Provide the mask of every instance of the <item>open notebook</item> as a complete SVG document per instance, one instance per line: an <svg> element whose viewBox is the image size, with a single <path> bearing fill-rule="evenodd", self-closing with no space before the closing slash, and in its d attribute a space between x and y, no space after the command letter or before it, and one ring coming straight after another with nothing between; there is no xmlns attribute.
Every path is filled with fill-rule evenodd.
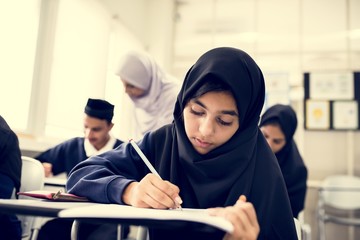
<svg viewBox="0 0 360 240"><path fill-rule="evenodd" d="M211 226L230 233L233 231L233 226L229 221L224 218L215 216L210 216L205 209L191 209L187 208L168 210L140 208L115 204L97 204L93 205L63 210L59 213L59 217L79 219L85 218L92 219L110 219L137 220L145 222L155 221L165 224L170 221L177 221L198 223Z"/></svg>

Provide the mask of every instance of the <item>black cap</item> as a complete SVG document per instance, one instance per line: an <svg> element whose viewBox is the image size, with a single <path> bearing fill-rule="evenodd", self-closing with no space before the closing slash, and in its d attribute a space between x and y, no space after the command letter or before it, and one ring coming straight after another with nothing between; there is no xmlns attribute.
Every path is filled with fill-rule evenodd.
<svg viewBox="0 0 360 240"><path fill-rule="evenodd" d="M104 119L111 123L113 116L114 105L113 105L108 102L104 100L98 99L93 99L89 98L86 106L84 112L88 115L95 118Z"/></svg>

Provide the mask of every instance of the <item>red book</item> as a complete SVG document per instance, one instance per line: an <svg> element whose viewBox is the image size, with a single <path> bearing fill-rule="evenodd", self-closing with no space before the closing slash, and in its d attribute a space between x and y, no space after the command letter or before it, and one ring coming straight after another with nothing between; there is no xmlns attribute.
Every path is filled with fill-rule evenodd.
<svg viewBox="0 0 360 240"><path fill-rule="evenodd" d="M83 202L90 201L85 197L83 197L68 193L64 193L60 191L54 192L55 191L37 190L35 191L19 192L18 195L20 195L37 198L50 200L57 201L72 201Z"/></svg>

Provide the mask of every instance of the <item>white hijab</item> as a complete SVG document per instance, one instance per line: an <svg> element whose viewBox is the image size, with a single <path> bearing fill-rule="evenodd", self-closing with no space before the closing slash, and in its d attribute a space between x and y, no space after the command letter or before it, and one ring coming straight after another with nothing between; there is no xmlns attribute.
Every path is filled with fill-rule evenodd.
<svg viewBox="0 0 360 240"><path fill-rule="evenodd" d="M136 128L140 131L140 135L142 135L149 131L155 130L164 125L172 122L173 118L173 111L177 96L181 86L179 81L162 70L154 60L152 57L145 53L141 53L132 51L126 54L121 60L116 73L121 79L138 88L145 90L145 94L139 98L131 98L135 106L135 113Z"/></svg>

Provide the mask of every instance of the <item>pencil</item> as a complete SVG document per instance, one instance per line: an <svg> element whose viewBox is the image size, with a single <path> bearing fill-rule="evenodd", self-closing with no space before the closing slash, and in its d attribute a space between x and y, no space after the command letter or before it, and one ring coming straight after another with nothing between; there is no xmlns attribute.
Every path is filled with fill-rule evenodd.
<svg viewBox="0 0 360 240"><path fill-rule="evenodd" d="M150 162L138 146L133 140L134 139L130 139L129 141L130 143L136 151L143 161L147 166L151 172L152 173L157 176L161 179L162 179L161 177L155 169L151 164Z"/></svg>
<svg viewBox="0 0 360 240"><path fill-rule="evenodd" d="M147 166L151 172L152 173L157 176L161 179L162 179L161 177L144 154L138 146L133 139L128 140L143 161ZM180 203L176 202L179 204L179 208L181 209L181 207Z"/></svg>

